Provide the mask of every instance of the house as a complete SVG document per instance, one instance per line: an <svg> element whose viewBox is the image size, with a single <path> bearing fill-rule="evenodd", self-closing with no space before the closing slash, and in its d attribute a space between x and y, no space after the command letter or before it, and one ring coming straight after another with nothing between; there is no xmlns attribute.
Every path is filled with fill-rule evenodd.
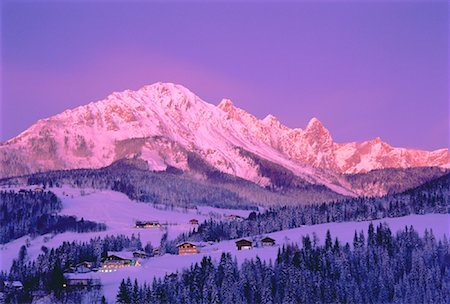
<svg viewBox="0 0 450 304"><path fill-rule="evenodd" d="M64 288L77 288L96 287L100 287L101 283L100 279L96 278L92 278L91 276L87 275L81 275L66 273L64 277L66 281L63 285Z"/></svg>
<svg viewBox="0 0 450 304"><path fill-rule="evenodd" d="M189 222L189 224L194 225L198 225L199 223L200 222L196 219L191 219Z"/></svg>
<svg viewBox="0 0 450 304"><path fill-rule="evenodd" d="M232 214L230 215L226 215L225 217L230 220L243 221L244 219L244 218L238 215Z"/></svg>
<svg viewBox="0 0 450 304"><path fill-rule="evenodd" d="M179 255L190 254L197 254L198 252L198 248L197 250L198 245L197 243L191 242L184 242L177 245Z"/></svg>
<svg viewBox="0 0 450 304"><path fill-rule="evenodd" d="M262 246L274 246L275 244L275 240L269 237L264 237L261 241Z"/></svg>
<svg viewBox="0 0 450 304"><path fill-rule="evenodd" d="M235 242L238 250L249 249L252 249L252 241L250 241L246 239L242 239Z"/></svg>
<svg viewBox="0 0 450 304"><path fill-rule="evenodd" d="M44 189L39 187L37 187L32 190L35 192L39 192L40 193L44 191Z"/></svg>
<svg viewBox="0 0 450 304"><path fill-rule="evenodd" d="M93 268L93 263L91 262L85 261L76 265L74 271L77 273L84 273L91 272Z"/></svg>
<svg viewBox="0 0 450 304"><path fill-rule="evenodd" d="M134 251L133 253L133 257L137 259L139 258L141 259L145 259L150 258L150 255L143 251Z"/></svg>
<svg viewBox="0 0 450 304"><path fill-rule="evenodd" d="M135 226L135 228L160 228L161 226L161 224L157 221L136 221Z"/></svg>
<svg viewBox="0 0 450 304"><path fill-rule="evenodd" d="M100 270L99 268L99 272L112 272L117 270L118 268L134 266L140 266L140 264L138 260L134 257L132 252L109 252L106 258L102 259L102 266Z"/></svg>
<svg viewBox="0 0 450 304"><path fill-rule="evenodd" d="M154 247L153 251L153 255L156 256L160 255L160 247Z"/></svg>

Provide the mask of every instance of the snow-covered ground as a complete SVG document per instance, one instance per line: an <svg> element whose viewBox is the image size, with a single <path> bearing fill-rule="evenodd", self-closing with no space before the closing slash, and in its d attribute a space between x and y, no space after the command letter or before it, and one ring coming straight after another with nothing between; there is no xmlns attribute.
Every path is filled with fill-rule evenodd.
<svg viewBox="0 0 450 304"><path fill-rule="evenodd" d="M112 302L115 299L120 281L124 278L130 277L133 281L136 277L140 282L146 281L151 283L153 278L163 276L168 273L176 272L189 267L192 263L200 262L203 256L211 256L214 260L218 261L223 252L231 252L237 259L238 263L242 263L245 259L251 259L257 256L266 261L275 259L279 248L282 244L289 243L301 243L301 238L309 234L311 237L314 232L322 243L325 239L327 230L330 230L333 238L338 237L343 245L347 242L352 243L355 230L367 232L368 227L371 222L377 225L383 222L387 223L394 233L411 225L422 235L426 229L432 230L437 239L450 235L450 214L429 214L425 215L413 215L397 218L390 218L373 221L334 223L315 225L271 233L267 235L276 240L276 246L272 247L262 247L239 251L236 249L235 240L225 241L204 247L199 254L191 255L171 255L167 254L161 257L157 257L151 258L143 262L141 267L134 267L124 268L112 273L97 273L92 275L101 279L104 286L105 297Z"/></svg>
<svg viewBox="0 0 450 304"><path fill-rule="evenodd" d="M186 210L177 209L171 210L162 210L149 204L133 201L121 193L110 191L101 191L89 189L82 190L68 187L51 189L62 199L63 205L62 214L73 215L88 220L107 223L108 231L82 234L68 232L54 236L49 235L37 237L29 242L28 253L31 259L35 258L41 251L41 246L52 247L57 247L64 241L86 241L93 237L115 234L123 234L128 235L140 233L142 244L151 241L154 246L158 246L162 233L162 229L138 229L133 227L136 220L156 220L162 223L168 223L169 237L176 237L180 232L188 231L194 227L187 222L193 218L197 219L201 222L209 217L219 217L232 214L246 217L250 211L246 210L227 210L208 207ZM237 251L234 240L217 243L203 247L198 255L165 255L142 260L142 266L122 268L112 273L102 273L80 274L81 277L92 276L101 279L104 289L105 295L110 302L114 301L120 282L123 278L136 278L141 282L145 281L150 282L156 277L160 277L168 273L179 271L202 259L206 255L211 256L214 260L218 260L223 252L231 252L237 259L239 263L257 256L264 260L275 259L279 246L286 243L300 243L302 236L316 234L322 243L325 238L325 234L329 229L333 237L338 237L341 243L352 242L355 230L366 232L371 221L356 222L332 223L304 227L267 234L275 240L277 245L273 247L254 248L250 250ZM438 239L450 234L450 214L428 214L426 215L412 215L399 218L388 218L371 222L375 224L386 222L394 232L411 225L421 234L427 229L431 229ZM23 237L0 247L0 270L8 270L19 249L26 241L27 237Z"/></svg>
<svg viewBox="0 0 450 304"><path fill-rule="evenodd" d="M251 210L240 210L222 209L203 206L193 209L174 208L173 210L164 210L162 206L154 206L150 204L131 200L123 193L105 190L83 189L64 186L60 188L50 188L62 201L63 207L60 215L71 215L88 220L107 224L107 230L102 232L82 233L67 232L55 235L48 234L31 239L26 236L0 246L0 270L9 270L13 260L17 257L20 247L30 240L30 246L26 249L31 260L35 258L41 253L42 245L51 248L58 247L65 241L89 241L92 237L122 234L130 236L139 234L143 245L150 241L155 248L159 245L164 229L158 228L140 229L134 227L136 221L157 221L167 228L169 238L174 238L181 233L189 231L197 226L189 224L189 220L197 219L200 223L208 218L222 218L226 215L236 215L247 217ZM20 187L16 188L8 188L8 190L17 190L31 187Z"/></svg>

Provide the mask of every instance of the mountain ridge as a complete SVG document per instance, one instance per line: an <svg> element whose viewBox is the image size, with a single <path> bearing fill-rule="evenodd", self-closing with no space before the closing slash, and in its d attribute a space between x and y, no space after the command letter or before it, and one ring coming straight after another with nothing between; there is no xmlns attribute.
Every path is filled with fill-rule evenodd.
<svg viewBox="0 0 450 304"><path fill-rule="evenodd" d="M238 152L242 149L287 169L308 182L324 185L336 192L345 195L355 194L340 174L362 173L377 169L433 166L449 168L450 156L447 148L430 152L392 147L378 139L363 142L335 143L330 133L317 118L312 118L305 129L297 128L291 129L283 125L277 118L269 114L262 121L246 111L235 106L231 100L223 99L217 106L207 103L183 86L170 83L155 83L134 91L128 90L112 93L105 99L72 109L39 121L17 136L0 144L0 178L51 170L104 167L120 159L137 157L147 161L149 170L162 171L169 166L188 171L188 153L196 153L215 169L253 182L264 187L272 185L271 180L262 175L254 159Z"/></svg>

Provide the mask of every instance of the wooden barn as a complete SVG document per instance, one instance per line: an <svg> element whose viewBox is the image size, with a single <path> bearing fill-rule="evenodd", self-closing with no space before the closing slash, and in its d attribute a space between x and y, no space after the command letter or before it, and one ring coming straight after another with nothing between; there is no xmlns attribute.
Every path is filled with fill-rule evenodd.
<svg viewBox="0 0 450 304"><path fill-rule="evenodd" d="M191 242L184 242L177 245L179 255L190 254L197 254L198 252L198 248L197 250L198 245L197 243Z"/></svg>
<svg viewBox="0 0 450 304"><path fill-rule="evenodd" d="M200 222L196 219L191 219L189 222L189 224L194 225L198 225L199 223Z"/></svg>
<svg viewBox="0 0 450 304"><path fill-rule="evenodd" d="M100 279L91 277L92 276L86 275L68 274L64 274L64 277L66 281L63 285L64 288L79 288L96 287L100 287L101 283Z"/></svg>
<svg viewBox="0 0 450 304"><path fill-rule="evenodd" d="M275 244L275 240L269 237L264 237L261 241L262 246L274 246Z"/></svg>
<svg viewBox="0 0 450 304"><path fill-rule="evenodd" d="M252 241L246 239L242 239L235 242L238 250L252 249Z"/></svg>
<svg viewBox="0 0 450 304"><path fill-rule="evenodd" d="M133 253L133 257L136 258L145 259L150 258L150 255L143 251L139 251L141 250L137 251L134 251Z"/></svg>
<svg viewBox="0 0 450 304"><path fill-rule="evenodd" d="M160 228L161 226L161 224L157 221L136 221L135 226L135 228Z"/></svg>
<svg viewBox="0 0 450 304"><path fill-rule="evenodd" d="M91 272L93 267L93 263L91 262L85 261L80 263L75 266L75 272L80 273L84 273Z"/></svg>

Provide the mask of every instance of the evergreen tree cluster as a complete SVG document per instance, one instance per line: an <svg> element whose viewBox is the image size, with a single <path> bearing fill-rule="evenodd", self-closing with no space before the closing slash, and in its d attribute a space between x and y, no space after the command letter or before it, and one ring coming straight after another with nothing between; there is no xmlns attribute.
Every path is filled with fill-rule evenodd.
<svg viewBox="0 0 450 304"><path fill-rule="evenodd" d="M374 220L389 217L399 217L412 214L439 213L450 213L450 174L442 177L400 194L389 195L379 198L362 197L327 203L292 206L272 207L261 213L252 212L247 219L240 221L222 221L211 219L200 224L198 228L189 233L180 236L175 242L190 240L195 241L219 241L262 234L300 227L304 225L311 225L334 222L340 222Z"/></svg>
<svg viewBox="0 0 450 304"><path fill-rule="evenodd" d="M193 264L190 269L154 280L152 284L139 284L136 280L133 285L129 279L121 282L117 296L117 302L137 304L144 303L314 303L448 303L450 299L450 247L447 237L438 242L430 231L426 231L422 238L411 226L393 235L387 226L381 224L376 228L371 224L366 237L362 232L355 234L353 246L340 244L338 239L333 240L328 231L324 246L318 246L315 240L307 236L302 238L302 247L290 245L279 250L276 260L268 263L257 258L243 263L240 268L230 253L223 253L218 263L212 261L210 257L204 257L200 264Z"/></svg>
<svg viewBox="0 0 450 304"><path fill-rule="evenodd" d="M61 202L54 193L48 191L40 192L22 190L18 192L8 191L0 191L0 245L28 234L32 236L40 235L48 233L60 233L66 231L86 232L95 231L102 231L106 229L105 224L86 221L84 219L78 220L72 216L61 216L57 214L62 208Z"/></svg>
<svg viewBox="0 0 450 304"><path fill-rule="evenodd" d="M53 171L42 173L38 173L25 177L11 178L0 180L0 184L7 185L21 184L25 182L29 185L40 185L44 187L53 186L58 186L65 184L80 188L84 187L98 189L108 189L124 193L131 199L156 204L161 204L171 207L178 207L193 208L199 205L207 205L224 208L257 209L255 203L215 183L194 179L170 168L164 172L155 172L139 169L123 161L101 169L84 169Z"/></svg>
<svg viewBox="0 0 450 304"><path fill-rule="evenodd" d="M13 280L22 281L24 288L23 295L24 299L31 299L31 292L38 290L45 291L49 293L53 293L57 296L61 295L65 281L63 273L68 271L69 269L84 261L88 261L93 263L95 268L100 266L101 259L107 256L107 251L138 250L142 250L142 245L139 236L112 235L101 238L99 237L91 239L87 242L65 242L55 249L49 249L43 246L42 251L35 260L30 261L27 254L27 249L24 245L20 250L18 258L14 260L9 273L0 273L0 280Z"/></svg>

